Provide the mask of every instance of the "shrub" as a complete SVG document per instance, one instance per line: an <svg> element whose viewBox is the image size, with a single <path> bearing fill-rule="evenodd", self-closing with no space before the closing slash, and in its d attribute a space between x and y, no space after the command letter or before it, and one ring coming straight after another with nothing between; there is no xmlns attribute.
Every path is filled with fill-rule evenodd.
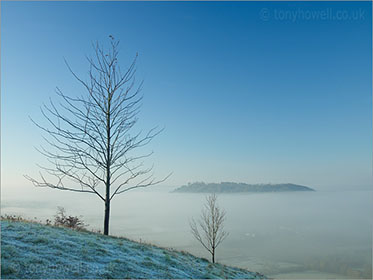
<svg viewBox="0 0 373 280"><path fill-rule="evenodd" d="M55 216L54 225L57 226L62 226L70 228L75 229L81 230L86 228L88 225L84 223L84 222L81 217L75 216L67 216L66 213L65 209L62 207L57 207L57 213Z"/></svg>
<svg viewBox="0 0 373 280"><path fill-rule="evenodd" d="M25 219L21 216L20 215L16 215L4 214L5 215L1 215L1 220L5 220L13 222L26 221L26 219Z"/></svg>

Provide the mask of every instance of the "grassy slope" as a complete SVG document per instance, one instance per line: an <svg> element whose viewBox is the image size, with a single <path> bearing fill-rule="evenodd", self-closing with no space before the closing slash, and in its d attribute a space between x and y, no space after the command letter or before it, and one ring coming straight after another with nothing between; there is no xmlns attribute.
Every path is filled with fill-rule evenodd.
<svg viewBox="0 0 373 280"><path fill-rule="evenodd" d="M198 258L190 254L165 249L154 246L134 242L124 238L109 237L89 232L79 232L67 229L41 225L36 223L1 221L1 278L63 278L67 279L86 278L196 278L264 278L262 275L237 268L230 267L218 264L212 264L204 259Z"/></svg>

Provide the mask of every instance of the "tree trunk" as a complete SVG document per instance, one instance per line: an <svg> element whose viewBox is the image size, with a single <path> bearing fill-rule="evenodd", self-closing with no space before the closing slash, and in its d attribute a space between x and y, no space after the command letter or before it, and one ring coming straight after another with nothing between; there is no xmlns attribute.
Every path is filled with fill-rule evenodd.
<svg viewBox="0 0 373 280"><path fill-rule="evenodd" d="M212 263L215 263L215 249L213 249L212 256Z"/></svg>
<svg viewBox="0 0 373 280"><path fill-rule="evenodd" d="M104 235L108 235L109 233L109 228L110 206L110 187L111 183L110 180L111 176L110 171L110 165L111 157L110 153L111 143L111 137L110 124L111 126L110 117L110 109L111 99L109 89L108 91L107 101L108 105L107 109L106 128L107 136L106 157L106 191L105 206L105 210L104 231Z"/></svg>
<svg viewBox="0 0 373 280"><path fill-rule="evenodd" d="M108 235L109 233L109 225L110 209L110 201L106 201L105 204L105 209L104 226L104 235Z"/></svg>
<svg viewBox="0 0 373 280"><path fill-rule="evenodd" d="M109 174L110 170L108 166L107 168L107 175L106 188L105 207L104 227L104 235L108 235L109 233L109 226L110 208L110 176Z"/></svg>

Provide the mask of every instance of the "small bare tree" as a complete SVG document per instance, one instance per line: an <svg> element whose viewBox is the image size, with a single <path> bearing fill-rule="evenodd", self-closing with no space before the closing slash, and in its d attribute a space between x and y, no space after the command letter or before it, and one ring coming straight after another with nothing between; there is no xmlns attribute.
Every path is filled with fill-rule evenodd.
<svg viewBox="0 0 373 280"><path fill-rule="evenodd" d="M206 203L205 205L198 223L193 219L190 222L191 232L195 238L199 241L206 250L211 254L212 262L215 263L215 255L216 249L224 240L228 234L224 229L225 214L226 214L225 210L220 208L217 204L217 198L216 194L212 194L206 197ZM200 227L202 232L198 229Z"/></svg>
<svg viewBox="0 0 373 280"><path fill-rule="evenodd" d="M45 126L33 121L35 125L43 131L48 148L42 147L38 150L50 163L49 167L39 166L42 170L39 180L26 176L35 186L52 188L60 190L96 194L104 203L104 234L108 236L109 230L110 204L114 196L136 188L147 187L164 181L168 176L161 180L155 180L152 174L152 168L144 168L141 159L148 157L152 153L139 155L133 154L134 150L147 144L161 131L155 127L144 135L140 132L133 132L133 127L137 122L137 118L142 98L139 94L142 84L135 88L134 74L137 55L128 68L123 73L118 63L118 42L110 35L110 46L107 51L97 43L93 45L94 51L93 58L87 57L90 66L87 81L80 78L73 72L65 60L67 66L74 77L85 89L85 93L78 96L70 96L65 94L57 87L56 92L61 101L56 105L51 101L40 109L46 120Z"/></svg>

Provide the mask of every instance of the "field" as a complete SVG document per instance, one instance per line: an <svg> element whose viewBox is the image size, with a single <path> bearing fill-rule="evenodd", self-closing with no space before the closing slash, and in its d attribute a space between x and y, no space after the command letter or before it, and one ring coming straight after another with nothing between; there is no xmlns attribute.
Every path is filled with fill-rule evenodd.
<svg viewBox="0 0 373 280"><path fill-rule="evenodd" d="M262 275L242 269L211 263L205 259L196 257L188 253L158 247L148 244L135 242L125 238L107 236L85 231L75 231L66 228L42 225L37 223L25 222L15 222L3 220L1 224L1 270L2 278L13 279L25 279L52 278L56 279L99 278L166 278L170 279L183 278L228 278L251 279L266 278Z"/></svg>

